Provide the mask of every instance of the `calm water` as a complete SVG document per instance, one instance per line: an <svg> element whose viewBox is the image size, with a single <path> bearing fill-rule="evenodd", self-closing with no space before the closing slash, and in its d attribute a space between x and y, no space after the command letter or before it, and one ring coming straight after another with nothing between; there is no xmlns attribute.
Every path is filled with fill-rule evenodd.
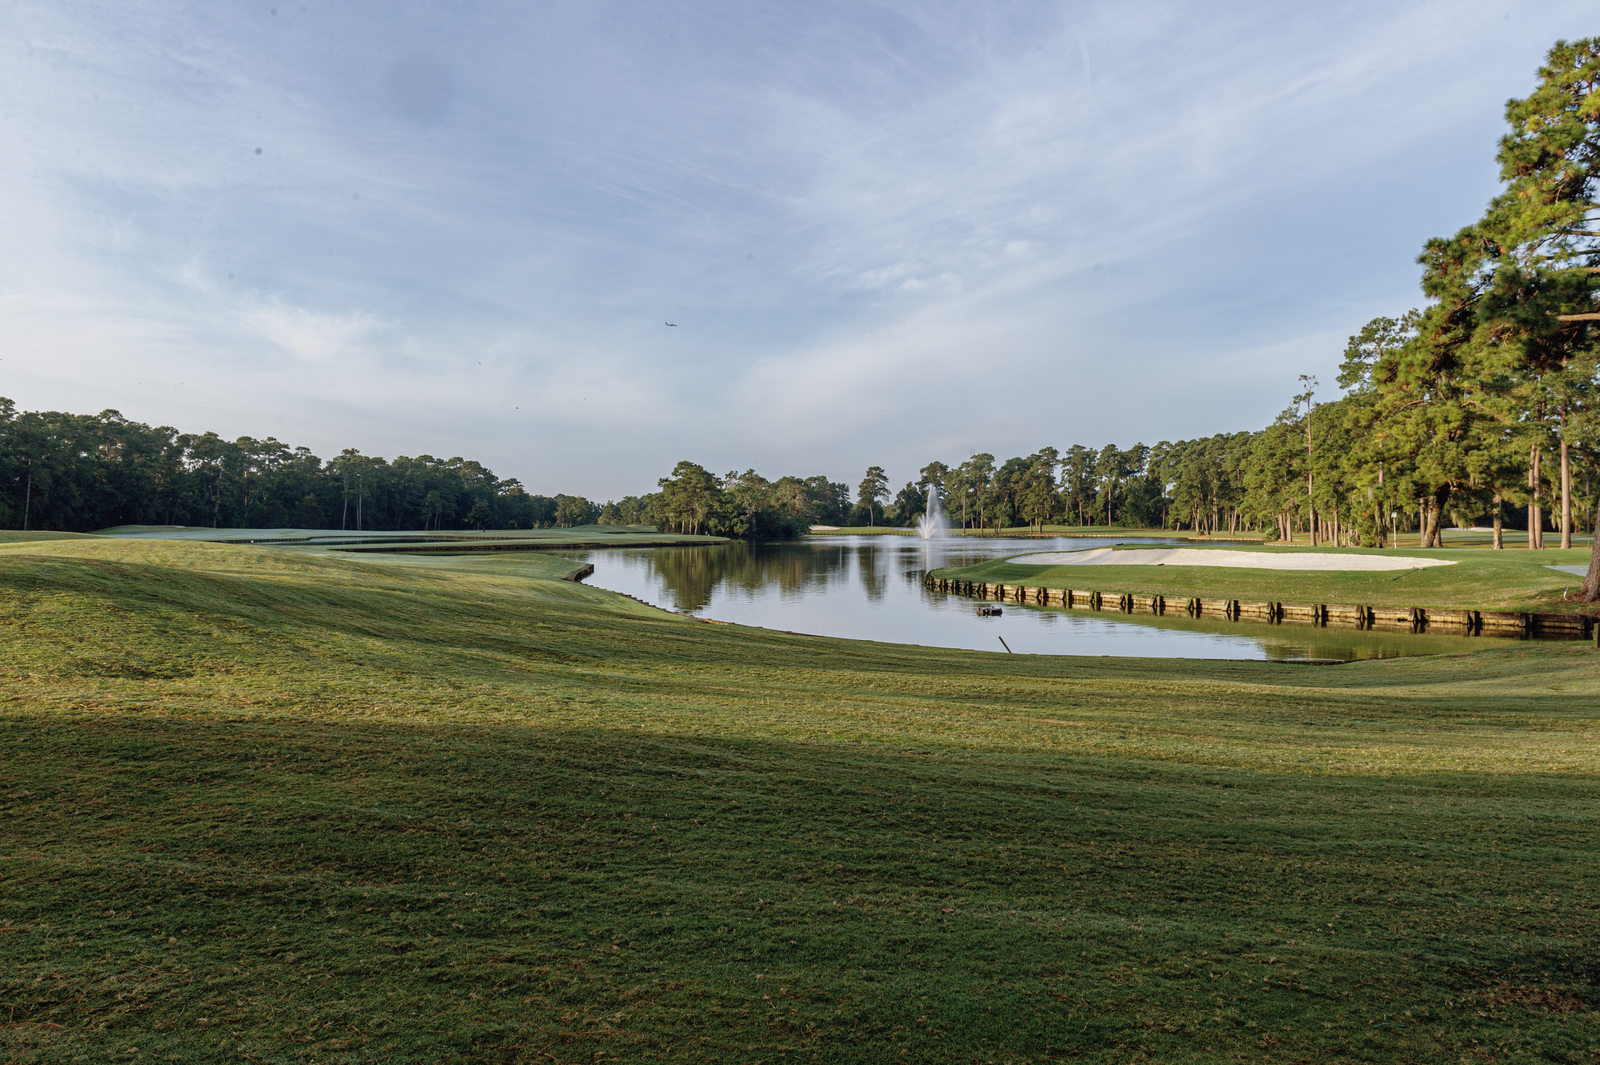
<svg viewBox="0 0 1600 1065"><path fill-rule="evenodd" d="M581 555L596 568L588 583L677 611L730 622L812 634L932 646L1000 651L1002 637L1015 653L1278 660L1351 659L1452 652L1484 647L1482 639L1363 632L1351 629L1155 617L1006 603L1001 618L977 617L973 600L927 590L920 582L926 570L1037 551L1089 549L1128 541L1120 539L964 539L928 542L899 536L840 537L689 548L611 549Z"/></svg>

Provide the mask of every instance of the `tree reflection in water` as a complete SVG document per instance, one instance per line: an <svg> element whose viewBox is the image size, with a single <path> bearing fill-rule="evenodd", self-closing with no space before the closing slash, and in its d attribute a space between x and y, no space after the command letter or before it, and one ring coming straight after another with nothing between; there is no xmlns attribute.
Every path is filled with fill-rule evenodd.
<svg viewBox="0 0 1600 1065"><path fill-rule="evenodd" d="M780 596L795 595L822 585L849 583L851 556L858 556L863 582L870 598L881 598L888 579L877 577L876 546L842 545L819 546L805 541L738 542L702 547L662 547L642 553L647 562L647 571L669 593L672 608L684 612L697 612L708 606L717 587L754 594L776 587Z"/></svg>

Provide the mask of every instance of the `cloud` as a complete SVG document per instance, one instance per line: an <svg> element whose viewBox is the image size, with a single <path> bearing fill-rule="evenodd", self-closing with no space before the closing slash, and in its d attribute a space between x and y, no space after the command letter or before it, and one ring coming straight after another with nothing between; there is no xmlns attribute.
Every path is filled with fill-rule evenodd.
<svg viewBox="0 0 1600 1065"><path fill-rule="evenodd" d="M322 313L274 302L245 311L241 318L245 329L259 335L298 359L314 362L373 360L377 354L372 344L379 333L394 326L367 312L336 314Z"/></svg>
<svg viewBox="0 0 1600 1065"><path fill-rule="evenodd" d="M1515 13L1475 0L1303 7L919 2L724 9L678 4L378 8L374 3L256 9L183 2L159 7L21 1L8 7L0 40L0 228L0 367L23 406L117 406L131 417L295 440L321 451L470 453L526 483L606 495L647 488L684 446L715 466L852 473L872 454L920 464L945 448L1024 453L1046 442L1173 437L1263 425L1302 371L1331 376L1344 338L1368 318L1416 303L1416 247L1472 218L1496 186L1492 156L1504 98L1528 91L1544 49L1589 12L1564 0Z"/></svg>

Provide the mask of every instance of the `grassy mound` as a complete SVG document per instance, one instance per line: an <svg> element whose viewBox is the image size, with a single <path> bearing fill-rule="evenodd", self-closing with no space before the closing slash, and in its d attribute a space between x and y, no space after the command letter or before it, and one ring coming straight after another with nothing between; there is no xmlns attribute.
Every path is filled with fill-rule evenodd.
<svg viewBox="0 0 1600 1065"><path fill-rule="evenodd" d="M1518 644L1460 658L1391 660L1318 669L1255 663L1066 659L872 645L699 623L559 579L576 565L553 555L375 562L206 544L87 541L0 546L0 741L4 747L0 938L3 1045L14 1060L493 1061L1002 1061L1184 1059L1447 1061L1588 1060L1600 1034L1592 879L1600 798L1600 661L1588 646Z"/></svg>
<svg viewBox="0 0 1600 1065"><path fill-rule="evenodd" d="M1559 611L1583 609L1579 603L1562 599L1562 588L1576 589L1582 579L1546 568L1551 565L1587 564L1589 550L1501 551L1411 548L1392 550L1273 547L1276 553L1380 555L1446 559L1457 564L1406 571L1301 571L1165 565L1072 565L1042 566L994 560L967 567L938 570L937 576L982 582L1185 597L1220 597L1302 603L1389 605L1471 609Z"/></svg>

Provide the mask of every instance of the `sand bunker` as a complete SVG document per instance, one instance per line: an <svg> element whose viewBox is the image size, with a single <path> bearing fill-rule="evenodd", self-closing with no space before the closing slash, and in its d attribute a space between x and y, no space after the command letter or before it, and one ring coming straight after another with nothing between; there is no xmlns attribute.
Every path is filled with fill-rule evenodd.
<svg viewBox="0 0 1600 1065"><path fill-rule="evenodd" d="M1156 565L1318 571L1362 571L1407 570L1426 567L1454 565L1453 561L1401 556L1290 553L1184 548L1142 548L1118 551L1108 547L1074 552L1050 552L1020 556L1007 560L1014 563L1043 566L1062 565Z"/></svg>

